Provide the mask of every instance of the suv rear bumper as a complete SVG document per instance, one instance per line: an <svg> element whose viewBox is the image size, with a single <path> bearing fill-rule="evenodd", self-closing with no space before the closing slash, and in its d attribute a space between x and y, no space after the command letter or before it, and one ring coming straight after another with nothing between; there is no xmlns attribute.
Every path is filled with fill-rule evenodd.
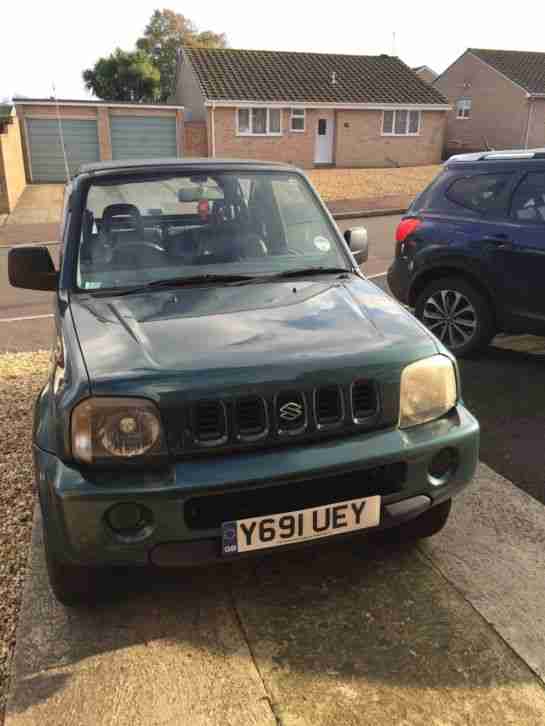
<svg viewBox="0 0 545 726"><path fill-rule="evenodd" d="M408 261L403 258L395 258L388 270L387 275L387 279L390 290L397 299L405 305L409 305L410 273L408 267Z"/></svg>
<svg viewBox="0 0 545 726"><path fill-rule="evenodd" d="M293 493L314 495L325 476L331 493L323 504L335 501L335 486L348 476L357 496L382 495L381 523L377 529L384 529L416 516L428 508L454 496L472 480L478 460L479 425L461 403L451 413L436 421L407 430L391 429L303 447L291 447L282 450L178 462L165 472L155 474L132 472L130 476L117 476L111 480L91 481L53 455L34 446L34 461L44 525L47 529L48 540L57 558L71 563L93 565L157 565L180 566L220 559L221 533L219 519L199 525L192 522L186 505L197 498L222 512L222 495L225 499L226 522L234 513L227 506L228 499L260 492L266 498L273 488L280 492L272 506L279 512L291 511ZM121 537L108 525L108 512L115 504L136 503L151 514L151 524L139 537ZM429 471L432 458L446 447L457 451L458 465L442 483L434 480ZM369 471L403 470L403 476L389 477L386 485L379 475L370 480ZM245 512L244 516L260 516L266 512Z"/></svg>

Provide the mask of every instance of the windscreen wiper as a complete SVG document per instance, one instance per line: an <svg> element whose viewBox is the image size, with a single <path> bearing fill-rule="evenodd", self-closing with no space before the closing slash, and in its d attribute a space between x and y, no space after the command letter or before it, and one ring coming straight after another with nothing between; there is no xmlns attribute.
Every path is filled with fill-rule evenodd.
<svg viewBox="0 0 545 726"><path fill-rule="evenodd" d="M303 276L326 274L342 274L347 275L353 271L343 267L331 267L319 266L317 267L299 268L285 271L271 275L272 278L289 278Z"/></svg>
<svg viewBox="0 0 545 726"><path fill-rule="evenodd" d="M132 287L115 289L103 289L98 292L105 294L117 296L147 292L155 289L171 287L180 287L210 283L237 283L253 281L254 277L249 275L233 274L234 275L222 274L204 274L185 277L179 277L156 280L145 284Z"/></svg>

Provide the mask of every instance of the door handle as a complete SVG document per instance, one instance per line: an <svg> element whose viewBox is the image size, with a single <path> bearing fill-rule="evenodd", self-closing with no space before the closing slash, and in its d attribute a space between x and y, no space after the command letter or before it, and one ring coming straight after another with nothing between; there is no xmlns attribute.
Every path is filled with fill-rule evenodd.
<svg viewBox="0 0 545 726"><path fill-rule="evenodd" d="M496 235L488 235L483 237L483 241L487 243L492 244L499 247L510 247L512 243L506 234L501 233Z"/></svg>

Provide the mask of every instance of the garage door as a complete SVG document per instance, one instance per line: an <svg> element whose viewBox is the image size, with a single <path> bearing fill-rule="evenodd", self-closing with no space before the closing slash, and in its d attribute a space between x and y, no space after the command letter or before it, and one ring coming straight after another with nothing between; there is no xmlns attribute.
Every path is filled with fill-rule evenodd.
<svg viewBox="0 0 545 726"><path fill-rule="evenodd" d="M129 159L173 157L177 157L176 130L176 116L169 117L149 116L114 116L110 119L112 154L114 160L124 160Z"/></svg>
<svg viewBox="0 0 545 726"><path fill-rule="evenodd" d="M57 119L36 119L28 118L26 121L30 163L33 182L62 182L66 180L65 166L60 137L59 126ZM97 126L96 120L76 120L62 119L61 123L69 170L72 177L83 163L95 162L100 159Z"/></svg>

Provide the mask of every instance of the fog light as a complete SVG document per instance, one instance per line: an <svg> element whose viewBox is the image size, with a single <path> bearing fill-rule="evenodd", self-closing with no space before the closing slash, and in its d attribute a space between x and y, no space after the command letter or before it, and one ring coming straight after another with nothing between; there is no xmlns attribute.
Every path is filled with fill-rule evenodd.
<svg viewBox="0 0 545 726"><path fill-rule="evenodd" d="M111 529L116 533L125 536L138 538L145 536L151 525L152 521L152 516L149 510L136 503L128 502L114 505L106 514L106 519Z"/></svg>
<svg viewBox="0 0 545 726"><path fill-rule="evenodd" d="M432 458L429 468L429 475L433 484L437 485L446 483L455 472L458 466L459 459L458 452L453 448L444 448Z"/></svg>

